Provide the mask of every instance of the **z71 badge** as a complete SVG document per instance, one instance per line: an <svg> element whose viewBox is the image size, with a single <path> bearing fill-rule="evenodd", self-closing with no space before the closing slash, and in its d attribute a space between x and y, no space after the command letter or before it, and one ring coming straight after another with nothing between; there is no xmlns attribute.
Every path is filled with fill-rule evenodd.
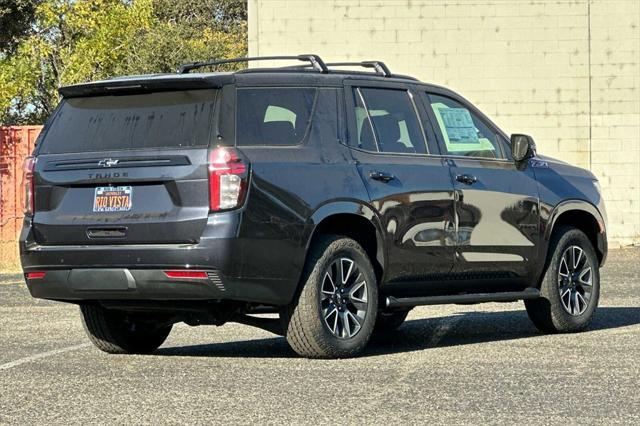
<svg viewBox="0 0 640 426"><path fill-rule="evenodd" d="M532 167L541 168L547 168L549 167L547 162L546 161L536 160L532 160L530 163Z"/></svg>

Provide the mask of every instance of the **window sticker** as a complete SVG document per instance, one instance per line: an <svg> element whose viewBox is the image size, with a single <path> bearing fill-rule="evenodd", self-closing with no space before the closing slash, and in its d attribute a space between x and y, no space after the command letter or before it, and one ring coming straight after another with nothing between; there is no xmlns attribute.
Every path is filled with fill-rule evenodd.
<svg viewBox="0 0 640 426"><path fill-rule="evenodd" d="M495 151L495 148L489 139L485 138L484 135L479 135L469 111L464 108L451 108L440 102L431 104L443 136L446 146L448 152L464 154L470 152Z"/></svg>
<svg viewBox="0 0 640 426"><path fill-rule="evenodd" d="M456 143L479 143L478 135L470 114L468 110L463 108L446 108L439 111L450 141Z"/></svg>

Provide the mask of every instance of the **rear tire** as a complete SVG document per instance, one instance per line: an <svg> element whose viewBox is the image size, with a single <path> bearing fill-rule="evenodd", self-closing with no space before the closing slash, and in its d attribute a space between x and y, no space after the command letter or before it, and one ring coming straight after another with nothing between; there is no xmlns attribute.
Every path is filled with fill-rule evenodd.
<svg viewBox="0 0 640 426"><path fill-rule="evenodd" d="M580 230L570 227L563 227L554 232L550 246L549 259L540 287L541 298L537 299L525 300L525 305L529 318L540 331L550 333L578 332L588 328L598 304L600 288L599 262L594 249L588 237Z"/></svg>
<svg viewBox="0 0 640 426"><path fill-rule="evenodd" d="M384 333L394 331L402 325L406 319L411 309L405 309L407 310L395 311L384 311L378 312L376 322L374 329L374 333Z"/></svg>
<svg viewBox="0 0 640 426"><path fill-rule="evenodd" d="M105 352L113 354L147 354L156 350L166 340L173 326L158 326L150 322L142 321L127 317L126 313L106 309L98 305L88 304L82 304L80 307L84 328L90 341L99 349Z"/></svg>
<svg viewBox="0 0 640 426"><path fill-rule="evenodd" d="M377 283L373 268L367 254L357 242L349 238L338 236L321 236L313 245L309 253L303 276L301 292L284 313L286 325L286 338L291 347L301 356L311 358L343 358L355 356L365 347L372 333L376 318L378 297Z"/></svg>

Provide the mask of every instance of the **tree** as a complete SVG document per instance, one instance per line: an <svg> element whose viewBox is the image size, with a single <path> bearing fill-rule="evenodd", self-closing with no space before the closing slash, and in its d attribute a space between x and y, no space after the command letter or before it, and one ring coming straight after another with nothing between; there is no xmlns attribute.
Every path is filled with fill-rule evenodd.
<svg viewBox="0 0 640 426"><path fill-rule="evenodd" d="M154 8L156 15L161 21L174 23L193 30L201 29L213 26L217 29L222 30L233 30L235 26L243 24L247 21L247 5L246 1L236 0L183 0L179 1L171 0L154 0Z"/></svg>
<svg viewBox="0 0 640 426"><path fill-rule="evenodd" d="M9 124L42 123L52 112L59 100L57 90L58 86L106 78L117 75L163 72L174 72L181 62L246 55L246 3L230 0L184 0L177 2L169 0L41 0L35 8L27 29L16 30L18 41L0 57L0 123Z"/></svg>
<svg viewBox="0 0 640 426"><path fill-rule="evenodd" d="M138 38L134 44L135 54L128 57L122 65L121 72L125 74L137 74L147 72L174 72L179 64L200 60L244 56L247 50L246 2L234 0L153 0L154 25L146 31L138 34Z"/></svg>
<svg viewBox="0 0 640 426"><path fill-rule="evenodd" d="M35 18L35 12L40 0L0 0L0 27L3 31L0 31L0 55L5 55L14 51L20 39L30 32L31 26Z"/></svg>

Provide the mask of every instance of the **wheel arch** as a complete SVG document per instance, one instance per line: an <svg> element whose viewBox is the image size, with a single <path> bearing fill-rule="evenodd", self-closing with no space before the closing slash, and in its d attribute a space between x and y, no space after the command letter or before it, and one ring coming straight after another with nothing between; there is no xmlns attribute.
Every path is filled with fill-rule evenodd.
<svg viewBox="0 0 640 426"><path fill-rule="evenodd" d="M372 208L365 204L354 201L338 201L325 204L318 208L310 217L311 227L306 239L305 250L306 248L305 262L312 244L320 235L333 234L344 235L359 242L367 253L373 265L378 283L382 283L386 262L386 250L381 225L378 217Z"/></svg>
<svg viewBox="0 0 640 426"><path fill-rule="evenodd" d="M601 267L603 266L607 255L607 249L606 226L604 218L597 208L592 204L586 201L577 199L564 201L555 206L551 213L547 222L547 226L544 232L545 253L544 258L545 260L548 254L549 244L554 231L563 225L572 226L584 232L593 244Z"/></svg>

